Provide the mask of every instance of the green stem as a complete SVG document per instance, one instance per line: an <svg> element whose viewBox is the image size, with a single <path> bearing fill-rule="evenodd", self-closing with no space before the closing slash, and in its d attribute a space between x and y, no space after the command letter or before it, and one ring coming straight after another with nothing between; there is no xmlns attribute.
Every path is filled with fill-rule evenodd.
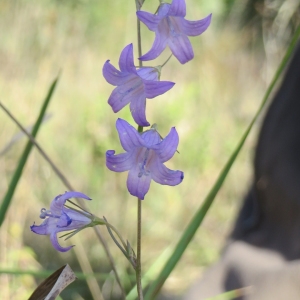
<svg viewBox="0 0 300 300"><path fill-rule="evenodd" d="M143 295L141 269L141 234L142 226L141 222L142 216L142 201L138 197L137 202L137 249L136 270L136 282L137 286L138 298L139 300L143 300ZM138 50L138 54L140 58L142 56L141 37L141 30L140 21L137 17L137 30ZM143 126L138 125L138 132L141 133L143 132ZM137 10L139 10L141 6L140 4L138 7L138 1L136 0ZM139 60L139 67L143 67L141 59Z"/></svg>
<svg viewBox="0 0 300 300"><path fill-rule="evenodd" d="M173 54L171 54L167 60L162 64L164 65L161 65L161 68L163 68L168 62L171 58Z"/></svg>
<svg viewBox="0 0 300 300"><path fill-rule="evenodd" d="M138 197L137 202L138 206L137 215L137 254L136 273L136 280L137 284L138 298L139 300L143 300L143 294L141 278L141 233L142 225L141 227L142 209L142 199L141 201Z"/></svg>
<svg viewBox="0 0 300 300"><path fill-rule="evenodd" d="M138 298L139 300L143 300L142 280L141 271L141 234L142 226L141 222L142 216L142 200L138 198L137 201L138 208L137 211L137 251L136 270L136 282L137 286ZM141 133L143 132L143 127L139 125L138 128L138 132Z"/></svg>
<svg viewBox="0 0 300 300"><path fill-rule="evenodd" d="M105 225L110 228L110 229L116 233L122 244L125 250L127 247L127 246L122 237L119 233L115 227L107 222Z"/></svg>

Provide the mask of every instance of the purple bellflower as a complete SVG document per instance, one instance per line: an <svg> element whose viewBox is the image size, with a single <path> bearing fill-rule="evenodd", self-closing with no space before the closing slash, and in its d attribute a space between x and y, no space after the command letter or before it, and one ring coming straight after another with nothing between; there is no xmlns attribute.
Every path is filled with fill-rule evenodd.
<svg viewBox="0 0 300 300"><path fill-rule="evenodd" d="M177 148L179 141L178 133L174 127L170 130L170 132L162 141L160 136L155 129L151 129L141 134L133 127L124 120L118 118L116 125L122 147L127 152L116 155L114 150L108 150L106 153L106 166L111 170L117 172L129 171L127 182L127 187L130 194L143 200L145 195L149 190L151 179L160 184L174 186L182 182L184 176L184 172L178 170L174 171L167 168L163 163L172 158Z"/></svg>
<svg viewBox="0 0 300 300"><path fill-rule="evenodd" d="M55 249L61 252L65 252L71 249L73 246L66 247L62 247L58 242L57 237L57 233L65 231L75 230L74 234L81 230L81 229L95 225L94 222L98 218L87 212L65 207L65 202L69 199L74 197L78 198L82 198L87 200L91 200L89 197L82 193L78 192L65 192L64 194L56 196L53 200L50 206L50 210L46 210L44 207L41 211L40 218L45 219L43 223L39 226L35 225L30 226L31 230L35 233L43 235L50 235L50 239L52 244Z"/></svg>
<svg viewBox="0 0 300 300"><path fill-rule="evenodd" d="M150 30L155 32L155 40L150 50L138 59L145 61L152 60L158 57L168 44L171 51L181 64L184 64L194 58L192 46L187 36L197 36L203 33L208 27L211 21L211 14L205 18L197 21L189 21L184 18L186 15L186 7L185 0L173 0L171 4L165 3L160 4L157 15L142 11L137 11L137 16L148 28Z"/></svg>
<svg viewBox="0 0 300 300"><path fill-rule="evenodd" d="M119 61L120 72L107 60L103 67L103 75L107 82L115 86L116 87L111 94L108 100L109 105L110 105L115 113L119 111L129 103L132 116L136 123L141 126L148 126L150 125L146 118L145 112L146 106L146 98L152 99L153 98L164 93L173 87L175 83L167 81L159 81L159 68L149 67L145 67L137 69L134 65L133 52L133 45L129 43L122 51Z"/></svg>

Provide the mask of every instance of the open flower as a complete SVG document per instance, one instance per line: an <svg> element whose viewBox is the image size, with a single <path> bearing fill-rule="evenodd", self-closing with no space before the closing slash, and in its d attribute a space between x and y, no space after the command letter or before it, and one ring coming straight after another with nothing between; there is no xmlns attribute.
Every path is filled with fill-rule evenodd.
<svg viewBox="0 0 300 300"><path fill-rule="evenodd" d="M202 20L194 21L189 21L184 18L186 14L186 7L185 0L173 0L171 4L165 3L160 4L157 15L152 14L144 11L138 11L137 16L148 28L150 30L155 32L155 40L151 49L139 59L147 61L157 58L166 47L168 45L174 56L178 59L181 64L183 64L193 59L194 55L191 44L187 36L197 36L203 33L208 27L211 21L211 14Z"/></svg>
<svg viewBox="0 0 300 300"><path fill-rule="evenodd" d="M46 210L44 207L41 211L40 218L45 219L43 223L39 226L35 225L30 226L31 230L35 233L43 235L50 235L50 239L52 244L56 250L63 252L70 250L74 246L64 247L60 246L57 239L57 232L75 230L74 234L86 227L95 226L95 219L100 220L91 214L87 212L65 207L64 205L67 200L74 197L78 198L82 198L87 200L91 200L89 197L82 193L78 192L65 192L64 194L56 196L53 200L50 206L50 210ZM96 224L100 224L99 222Z"/></svg>
<svg viewBox="0 0 300 300"><path fill-rule="evenodd" d="M145 67L138 69L134 66L133 53L133 45L129 43L123 50L120 56L119 63L120 71L118 70L107 60L103 67L103 75L107 82L117 87L112 92L108 100L109 105L110 105L115 113L120 110L130 102L130 108L133 118L138 125L143 126L149 126L149 123L146 119L145 111L146 107L146 98L152 99L153 98L164 93L173 87L175 83L167 81L159 81L159 72L158 68L150 67Z"/></svg>
<svg viewBox="0 0 300 300"><path fill-rule="evenodd" d="M174 171L167 168L163 163L172 158L177 148L179 141L178 133L174 127L171 129L169 134L162 140L154 128L139 134L136 129L129 124L124 120L118 119L116 124L121 144L126 153L123 153L116 155L114 150L108 150L106 153L106 166L111 170L117 172L129 171L127 182L128 191L134 196L136 196L143 201L145 195L149 190L151 179L160 184L174 186L182 182L184 176L184 172L178 170Z"/></svg>

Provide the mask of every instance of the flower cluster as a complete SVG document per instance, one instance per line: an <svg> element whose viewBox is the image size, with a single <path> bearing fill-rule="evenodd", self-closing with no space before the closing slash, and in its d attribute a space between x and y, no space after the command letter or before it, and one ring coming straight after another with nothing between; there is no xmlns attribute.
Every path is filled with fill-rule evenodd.
<svg viewBox="0 0 300 300"><path fill-rule="evenodd" d="M133 45L129 44L122 50L119 60L119 71L107 60L103 67L103 75L107 82L116 86L109 97L108 102L115 114L128 104L133 118L138 126L138 131L124 120L119 119L115 122L121 144L125 152L117 155L114 150L107 150L106 155L106 167L115 172L129 171L127 182L127 187L130 194L143 201L150 187L151 180L162 185L176 186L182 182L184 175L182 171L169 169L163 164L172 158L177 150L179 138L176 128L172 127L168 135L163 139L153 126L149 130L143 131L143 127L151 126L146 117L146 99L152 99L169 91L175 83L168 81L160 81L161 66L134 67ZM155 39L151 49L138 60L147 61L157 58L167 46L180 63L184 64L193 59L194 53L188 36L196 36L202 34L208 27L211 21L211 14L202 20L194 21L185 20L186 10L185 0L173 0L171 4L161 2L155 15L141 10L136 13L139 20L145 24L149 30L155 32ZM54 198L48 211L44 207L41 211L40 218L45 219L41 225L31 225L31 229L35 234L48 235L55 249L62 252L70 250L73 246L63 247L58 243L57 234L64 231L73 231L68 234L68 238L84 228L99 225L105 225L115 230L105 219L101 219L83 210L78 210L65 205L66 201L73 197L91 200L88 196L79 192L67 192ZM123 242L122 251L129 260L131 256L131 248Z"/></svg>
<svg viewBox="0 0 300 300"><path fill-rule="evenodd" d="M139 132L124 120L118 118L116 125L122 147L127 152L116 155L114 150L107 150L106 155L106 166L111 170L117 172L129 171L127 182L127 187L130 194L143 200L150 187L151 179L160 184L174 186L182 182L184 175L182 171L172 171L162 164L172 158L177 149L179 139L176 129L173 127L167 137L163 139L154 128L143 132ZM133 51L133 45L129 44L122 50L119 60L119 71L107 60L103 67L103 75L107 82L115 86L107 102L115 113L130 103L130 110L133 118L139 128L149 126L146 116L146 99L151 99L165 93L174 86L173 82L159 80L162 66L154 67L142 67L138 68L134 66ZM148 61L157 58L167 46L182 65L194 58L194 53L188 36L196 36L202 34L208 27L211 21L211 14L202 20L194 21L185 20L186 10L185 0L173 0L171 4L165 3L160 4L155 15L144 11L137 11L137 16L150 30L155 32L155 38L152 48L138 59L142 61Z"/></svg>

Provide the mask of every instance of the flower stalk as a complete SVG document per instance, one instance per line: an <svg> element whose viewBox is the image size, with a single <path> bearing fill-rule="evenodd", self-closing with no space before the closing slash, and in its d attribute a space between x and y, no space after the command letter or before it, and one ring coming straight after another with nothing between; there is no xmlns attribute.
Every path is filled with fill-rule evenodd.
<svg viewBox="0 0 300 300"><path fill-rule="evenodd" d="M137 286L138 298L139 300L143 300L143 292L141 278L141 240L142 222L141 224L142 216L142 202L138 197L137 199L137 248L136 269L136 282ZM138 17L137 19L137 29L138 51L138 55L140 58L142 54L141 37L141 23ZM138 132L141 133L143 132L143 127L139 125L138 126ZM143 66L143 62L139 59L139 66L141 67ZM137 7L137 11L139 11L141 7Z"/></svg>
<svg viewBox="0 0 300 300"><path fill-rule="evenodd" d="M136 270L136 256L129 242L125 243L124 239L122 237L115 227L109 223L105 217L103 217L106 223L105 224L110 235L113 240L117 246L121 251L124 255L129 261L135 270ZM121 242L121 245L118 241L114 235L114 233L116 234Z"/></svg>
<svg viewBox="0 0 300 300"><path fill-rule="evenodd" d="M137 285L138 297L139 300L143 300L143 293L141 279L141 239L142 221L141 223L142 217L142 202L138 197L137 199L137 253L136 272L136 281Z"/></svg>

